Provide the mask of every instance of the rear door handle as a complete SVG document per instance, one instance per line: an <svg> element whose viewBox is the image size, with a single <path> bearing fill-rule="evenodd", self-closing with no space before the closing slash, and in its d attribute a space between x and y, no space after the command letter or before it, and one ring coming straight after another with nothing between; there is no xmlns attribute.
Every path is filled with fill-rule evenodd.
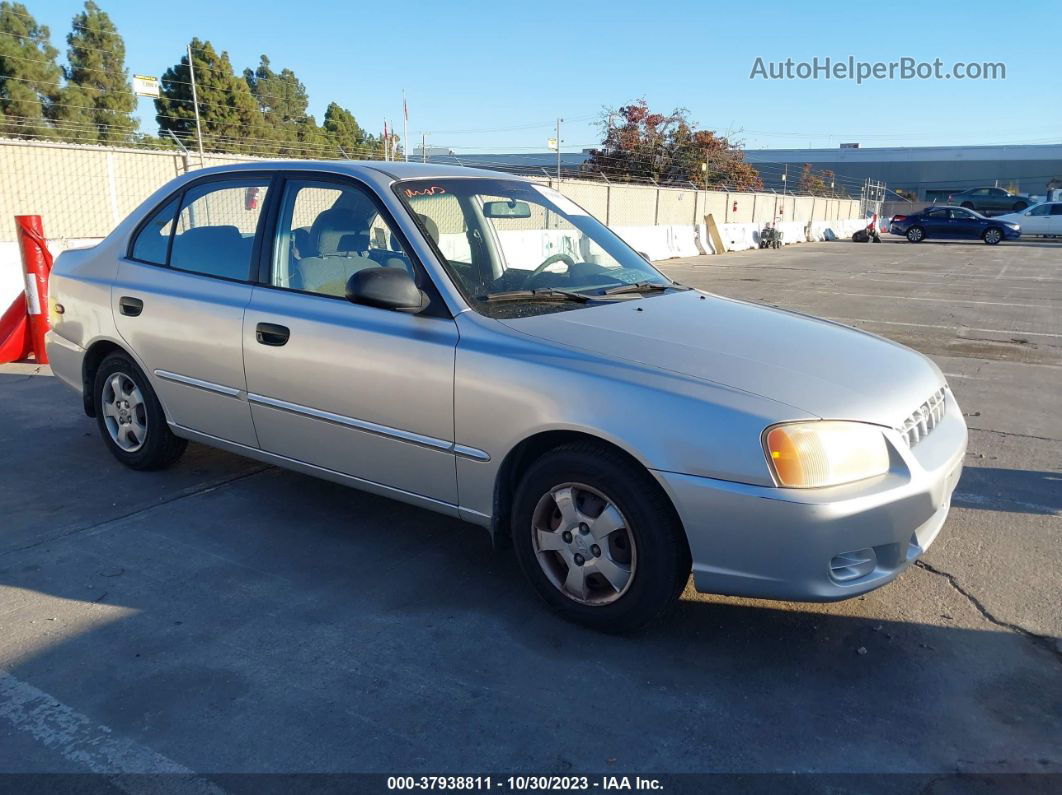
<svg viewBox="0 0 1062 795"><path fill-rule="evenodd" d="M256 338L258 343L270 346L282 346L286 344L290 335L290 329L282 325L270 323L258 323L256 327Z"/></svg>
<svg viewBox="0 0 1062 795"><path fill-rule="evenodd" d="M141 299L129 296L122 296L119 300L119 306L121 314L133 317L139 316L143 310L143 302Z"/></svg>

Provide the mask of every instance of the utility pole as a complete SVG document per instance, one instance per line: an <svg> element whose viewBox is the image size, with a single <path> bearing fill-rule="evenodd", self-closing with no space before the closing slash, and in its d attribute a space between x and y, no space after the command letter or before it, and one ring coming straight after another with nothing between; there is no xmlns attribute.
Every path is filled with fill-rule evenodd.
<svg viewBox="0 0 1062 795"><path fill-rule="evenodd" d="M409 146L408 129L408 108L404 88L402 92L403 104L403 140L402 138L404 160L408 163L408 150Z"/></svg>
<svg viewBox="0 0 1062 795"><path fill-rule="evenodd" d="M558 183L561 181L561 124L564 120L558 117L556 125L556 150L557 154L556 163L556 175Z"/></svg>
<svg viewBox="0 0 1062 795"><path fill-rule="evenodd" d="M422 163L427 163L426 142L426 133L422 132Z"/></svg>
<svg viewBox="0 0 1062 795"><path fill-rule="evenodd" d="M788 164L786 164L784 172L782 176L783 190L783 199L786 194L787 179L788 169Z"/></svg>
<svg viewBox="0 0 1062 795"><path fill-rule="evenodd" d="M192 96L195 115L196 128L200 163L200 167L204 168L204 156L200 117L197 98L197 93L195 75L190 42L187 46L187 51L191 85L193 97Z"/></svg>

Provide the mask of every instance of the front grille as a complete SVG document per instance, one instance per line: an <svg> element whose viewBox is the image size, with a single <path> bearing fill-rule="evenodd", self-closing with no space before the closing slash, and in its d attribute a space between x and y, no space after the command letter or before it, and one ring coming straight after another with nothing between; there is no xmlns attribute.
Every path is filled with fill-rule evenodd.
<svg viewBox="0 0 1062 795"><path fill-rule="evenodd" d="M945 389L943 386L912 413L897 430L910 448L914 446L928 436L931 431L940 423L944 416L946 400Z"/></svg>

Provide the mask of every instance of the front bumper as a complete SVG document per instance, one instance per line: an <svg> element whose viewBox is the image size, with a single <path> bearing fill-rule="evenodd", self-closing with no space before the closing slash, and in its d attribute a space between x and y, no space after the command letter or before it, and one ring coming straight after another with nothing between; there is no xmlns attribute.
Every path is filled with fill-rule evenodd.
<svg viewBox="0 0 1062 795"><path fill-rule="evenodd" d="M961 474L967 442L967 428L950 390L944 419L915 448L908 448L895 431L886 431L893 461L890 472L875 479L824 489L791 489L756 486L660 471L653 472L674 501L686 530L692 554L694 579L697 591L760 598L803 601L832 601L859 595L888 583L923 553L936 538L948 514L951 496ZM853 568L841 564L854 559L866 562Z"/></svg>

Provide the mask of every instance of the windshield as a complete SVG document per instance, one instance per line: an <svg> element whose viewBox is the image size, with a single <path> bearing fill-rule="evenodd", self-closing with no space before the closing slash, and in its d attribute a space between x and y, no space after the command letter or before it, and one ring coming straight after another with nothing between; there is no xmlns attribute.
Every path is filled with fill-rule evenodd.
<svg viewBox="0 0 1062 795"><path fill-rule="evenodd" d="M452 277L470 304L483 314L522 315L586 307L613 300L635 300L666 292L674 285L614 233L560 193L542 185L510 178L448 178L399 182L396 190L441 253Z"/></svg>

